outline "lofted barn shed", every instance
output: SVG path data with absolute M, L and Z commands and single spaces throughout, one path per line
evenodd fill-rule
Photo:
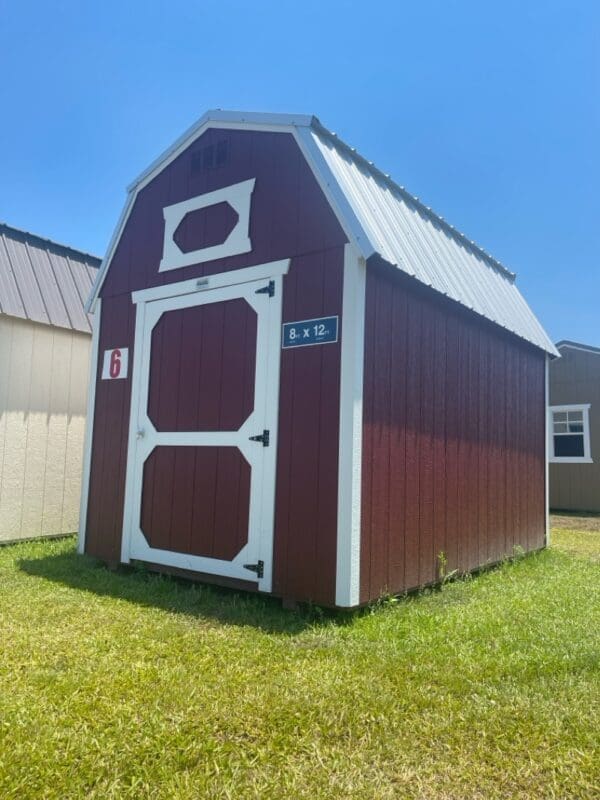
M 499 560 L 519 547 L 529 552 L 545 545 L 547 517 L 545 408 L 547 359 L 556 350 L 516 287 L 514 275 L 332 134 L 315 117 L 210 111 L 133 183 L 93 293 L 95 363 L 79 549 L 110 563 L 140 561 L 155 569 L 327 606 L 350 607 L 437 581 L 441 571 L 468 571 Z

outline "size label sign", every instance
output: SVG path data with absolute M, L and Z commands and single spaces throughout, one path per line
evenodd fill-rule
M 119 379 L 127 377 L 128 369 L 128 348 L 117 348 L 104 351 L 104 356 L 102 374 L 102 379 Z
M 338 316 L 326 317 L 292 322 L 283 324 L 283 339 L 282 348 L 289 348 L 338 342 Z

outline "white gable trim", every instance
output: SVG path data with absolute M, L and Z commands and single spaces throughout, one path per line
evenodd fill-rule
M 88 312 L 93 311 L 107 272 L 139 191 L 149 183 L 209 128 L 289 133 L 293 135 L 302 153 L 347 237 L 363 258 L 368 259 L 375 251 L 365 231 L 310 134 L 313 117 L 303 116 L 251 113 L 213 112 L 206 114 L 143 172 L 129 188 L 127 199 L 103 260 L 86 306 Z
M 594 355 L 600 355 L 600 349 L 575 343 L 567 342 L 560 342 L 556 344 L 556 347 L 559 352 L 564 349 L 576 350 Z

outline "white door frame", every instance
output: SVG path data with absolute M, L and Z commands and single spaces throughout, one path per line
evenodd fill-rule
M 128 564 L 132 559 L 188 570 L 243 580 L 258 581 L 260 591 L 271 592 L 272 580 L 275 493 L 281 335 L 282 276 L 288 272 L 290 260 L 284 260 L 135 292 L 131 297 L 136 306 L 136 319 L 132 377 L 132 385 L 121 561 Z M 223 301 L 242 297 L 257 311 L 257 347 L 254 409 L 238 431 L 184 432 L 157 432 L 147 416 L 151 331 L 165 311 Z M 151 548 L 141 532 L 140 523 L 143 465 L 153 448 L 162 443 L 177 446 L 212 445 L 237 447 L 251 467 L 251 480 L 248 542 L 232 561 L 228 561 Z M 274 281 L 274 296 L 256 293 L 257 281 Z M 247 438 L 262 432 L 264 427 L 270 431 L 269 448 Z M 264 572 L 261 579 L 242 565 L 264 561 Z

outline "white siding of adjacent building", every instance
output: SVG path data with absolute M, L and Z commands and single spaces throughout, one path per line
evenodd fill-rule
M 91 341 L 90 335 L 73 330 L 55 327 L 7 316 L 0 316 L 0 542 L 41 536 L 71 533 L 77 530 L 81 479 L 89 356 Z

